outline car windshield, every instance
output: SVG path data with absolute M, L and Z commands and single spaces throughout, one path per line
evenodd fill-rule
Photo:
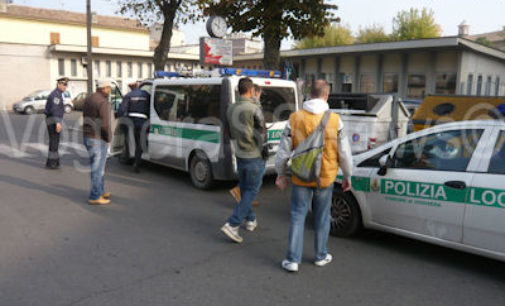
M 45 93 L 45 90 L 36 90 L 38 91 L 34 91 L 30 93 L 30 94 L 23 98 L 23 101 L 29 101 L 36 97 L 40 96 L 44 91 Z

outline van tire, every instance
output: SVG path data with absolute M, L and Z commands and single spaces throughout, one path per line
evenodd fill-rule
M 210 189 L 214 182 L 212 172 L 212 168 L 210 162 L 204 153 L 200 151 L 196 151 L 192 156 L 189 164 L 190 164 L 189 170 L 192 183 L 194 186 L 200 189 Z
M 125 139 L 124 143 L 124 147 L 121 153 L 121 154 L 118 155 L 118 159 L 121 164 L 126 165 L 132 165 L 134 162 L 134 158 L 131 158 L 129 147 L 128 136 L 128 132 L 126 128 L 124 134 Z
M 358 203 L 350 192 L 343 192 L 340 185 L 336 185 L 333 193 L 331 207 L 331 212 L 330 231 L 332 235 L 340 237 L 349 237 L 358 234 L 362 228 L 362 215 Z
M 24 108 L 24 113 L 27 115 L 32 115 L 34 112 L 34 108 L 32 106 L 28 106 Z
M 73 108 L 69 105 L 65 105 L 64 108 L 64 112 L 67 114 L 71 113 L 72 109 Z

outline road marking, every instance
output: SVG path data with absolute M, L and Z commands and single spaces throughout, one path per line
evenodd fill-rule
M 29 154 L 25 152 L 21 151 L 10 146 L 4 144 L 0 144 L 0 153 L 1 155 L 5 155 L 12 158 L 31 158 L 35 156 L 33 154 Z
M 4 155 L 13 158 L 35 158 L 39 154 L 47 158 L 48 149 L 48 145 L 41 143 L 22 143 L 22 150 L 17 149 L 12 146 L 5 144 L 0 144 L 0 155 Z M 87 154 L 86 148 L 81 144 L 70 142 L 60 142 L 59 154 L 60 156 L 69 155 L 75 155 L 82 156 L 82 154 Z M 33 154 L 36 152 L 38 154 Z

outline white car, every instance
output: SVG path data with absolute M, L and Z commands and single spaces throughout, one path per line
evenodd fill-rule
M 505 121 L 487 120 L 485 121 L 464 121 L 440 125 L 405 136 L 354 157 L 354 168 L 351 191 L 343 193 L 339 184 L 341 177 L 338 178 L 332 205 L 332 233 L 338 236 L 350 236 L 357 233 L 362 227 L 381 230 L 505 261 Z
M 13 105 L 13 109 L 15 112 L 22 113 L 29 115 L 39 111 L 43 111 L 45 108 L 47 99 L 53 90 L 38 90 L 31 93 L 20 101 Z M 73 104 L 71 100 L 71 95 L 69 91 L 65 91 L 63 94 L 64 102 L 64 109 L 65 113 L 70 113 L 73 108 Z

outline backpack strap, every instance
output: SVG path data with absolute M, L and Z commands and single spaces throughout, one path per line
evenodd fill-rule
M 322 118 L 318 127 L 318 129 L 323 130 L 324 130 L 329 120 L 329 119 L 331 112 L 330 110 L 327 110 L 324 114 Z

